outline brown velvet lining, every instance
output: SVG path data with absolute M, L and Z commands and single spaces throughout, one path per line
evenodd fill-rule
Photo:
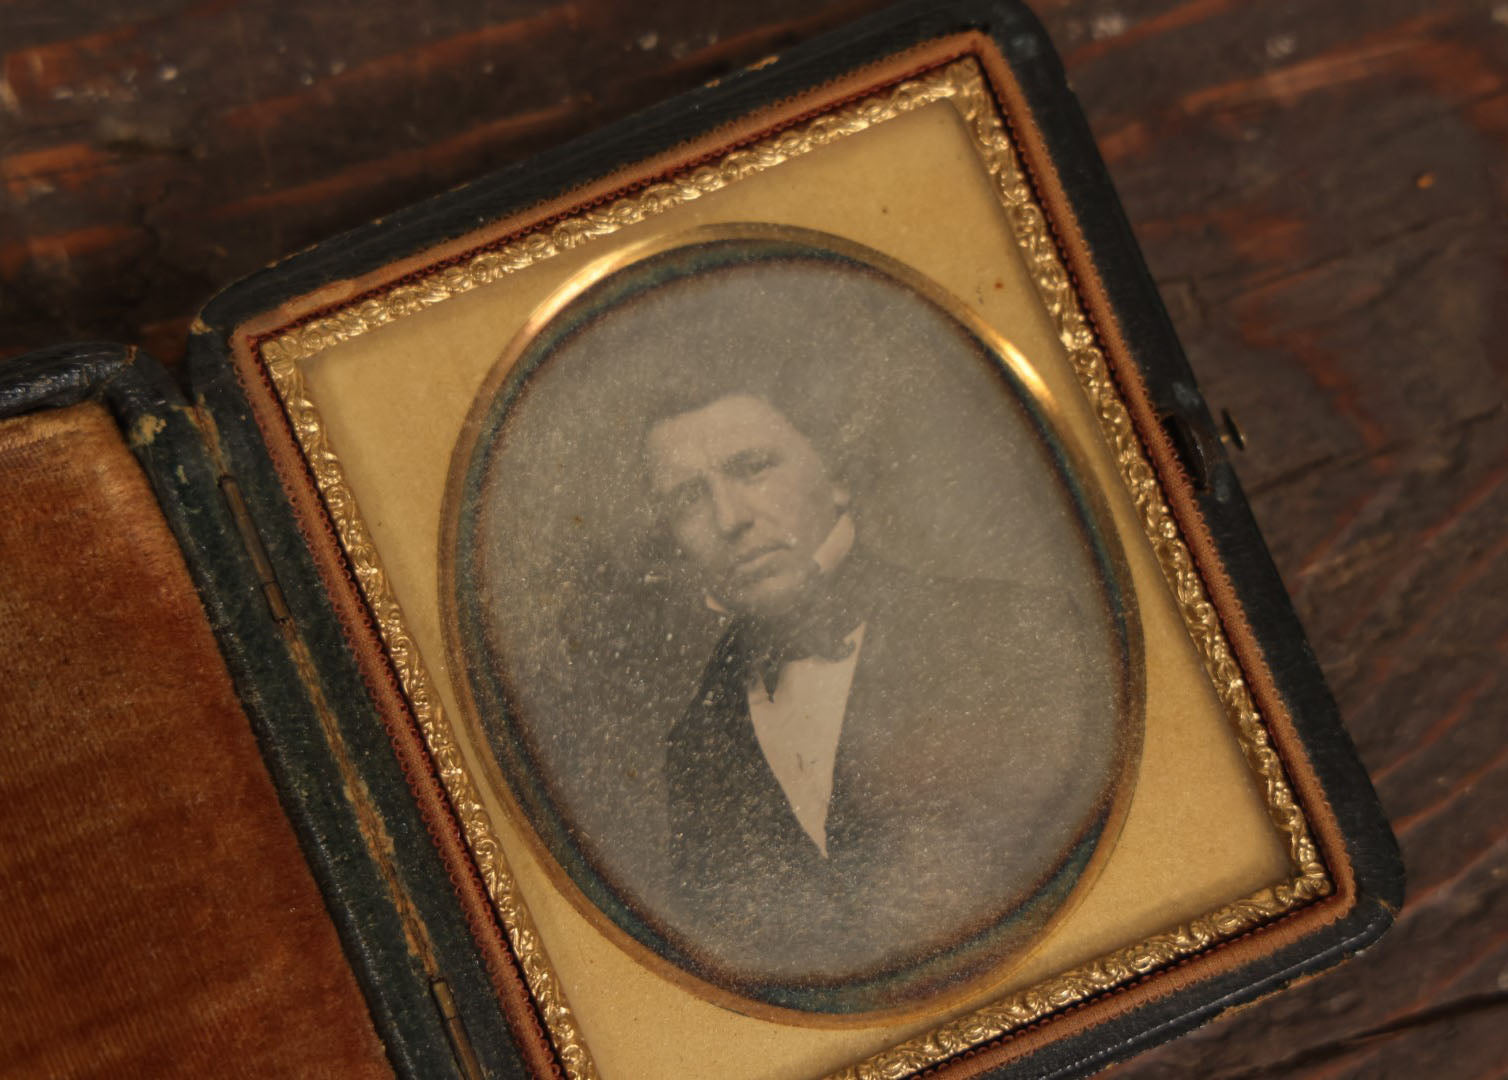
M 0 1076 L 392 1076 L 392 1072 L 320 896 L 277 800 L 182 558 L 139 468 L 103 407 L 85 405 L 0 421 L 0 648 L 5 674 L 0 719 Z

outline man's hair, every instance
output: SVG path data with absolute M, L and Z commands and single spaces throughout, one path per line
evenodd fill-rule
M 762 400 L 781 416 L 812 445 L 835 480 L 848 476 L 850 449 L 843 437 L 843 417 L 833 415 L 831 396 L 814 395 L 797 380 L 784 379 L 776 366 L 756 371 L 746 368 L 723 371 L 715 363 L 689 377 L 667 382 L 648 402 L 643 414 L 640 449 L 652 430 L 661 423 L 699 410 L 730 397 L 747 396 Z M 683 375 L 690 369 L 690 365 L 681 365 Z M 824 416 L 822 404 L 829 405 Z

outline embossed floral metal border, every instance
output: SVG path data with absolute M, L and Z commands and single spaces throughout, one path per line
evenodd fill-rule
M 946 100 L 958 111 L 993 182 L 1043 303 L 1095 412 L 1187 627 L 1251 767 L 1261 783 L 1271 818 L 1286 838 L 1294 876 L 1173 929 L 1016 992 L 832 1075 L 832 1080 L 900 1080 L 1253 929 L 1331 892 L 1333 886 L 1194 563 L 1146 457 L 1034 192 L 978 62 L 966 57 L 821 115 L 665 180 L 266 339 L 259 350 L 334 523 L 504 924 L 553 1040 L 572 1080 L 593 1080 L 597 1072 L 520 896 L 496 836 L 386 577 L 302 376 L 299 363 L 332 346 L 471 290 L 831 143 L 932 103 Z

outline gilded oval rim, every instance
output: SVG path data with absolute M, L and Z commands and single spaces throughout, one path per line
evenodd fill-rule
M 439 581 L 442 627 L 466 736 L 480 760 L 487 784 L 554 886 L 595 929 L 656 974 L 706 1000 L 742 1014 L 801 1026 L 848 1027 L 930 1014 L 974 996 L 1006 978 L 1030 956 L 1083 899 L 1114 848 L 1130 806 L 1145 729 L 1145 661 L 1135 589 L 1115 522 L 1076 435 L 1063 421 L 1058 403 L 1028 360 L 1008 340 L 952 294 L 916 270 L 871 248 L 816 230 L 759 223 L 738 223 L 704 226 L 627 245 L 590 263 L 551 293 L 510 340 L 474 398 L 452 454 L 442 512 Z M 907 289 L 960 326 L 996 364 L 1011 393 L 1027 410 L 1050 460 L 1105 578 L 1103 585 L 1124 650 L 1113 775 L 1100 810 L 1065 852 L 1081 847 L 1092 830 L 1091 851 L 1063 897 L 1023 944 L 995 958 L 986 969 L 897 1005 L 846 1011 L 812 1010 L 753 997 L 701 977 L 651 946 L 608 914 L 561 862 L 556 849 L 541 835 L 505 772 L 481 716 L 467 667 L 456 588 L 457 552 L 468 482 L 489 415 L 506 416 L 521 387 L 553 352 L 547 351 L 532 368 L 520 371 L 519 363 L 553 322 L 604 280 L 639 263 L 683 249 L 735 241 L 776 242 L 835 256 L 876 272 Z M 1040 881 L 1026 902 L 989 925 L 1005 924 L 1048 887 Z M 611 891 L 587 855 L 577 852 L 577 859 Z M 1067 855 L 1054 864 L 1059 874 L 1070 860 Z

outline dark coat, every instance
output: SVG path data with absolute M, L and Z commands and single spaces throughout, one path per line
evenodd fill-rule
M 827 857 L 801 828 L 758 743 L 748 712 L 749 666 L 735 625 L 719 641 L 696 696 L 669 734 L 667 760 L 672 856 L 684 930 L 714 977 L 805 984 L 813 979 L 879 977 L 996 926 L 1046 886 L 1088 826 L 1086 803 L 1098 800 L 1104 776 L 1087 785 L 1073 776 L 1083 764 L 1084 723 L 1062 723 L 1063 712 L 1084 707 L 1078 688 L 1065 693 L 1063 673 L 1082 658 L 1084 623 L 1047 594 L 999 582 L 935 580 L 861 560 L 857 588 L 866 627 L 840 736 L 828 822 Z

